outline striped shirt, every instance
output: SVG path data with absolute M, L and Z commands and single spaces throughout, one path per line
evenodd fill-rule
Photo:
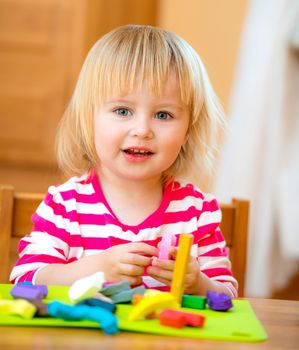
M 33 225 L 32 232 L 20 240 L 18 249 L 19 253 L 19 259 L 11 273 L 10 280 L 14 283 L 25 281 L 35 281 L 35 277 L 39 269 L 51 263 L 67 264 L 88 255 L 97 254 L 112 246 L 132 242 L 142 242 L 155 246 L 160 242 L 163 233 L 170 232 L 178 237 L 182 233 L 192 234 L 194 238 L 191 253 L 197 259 L 200 270 L 210 278 L 225 284 L 233 296 L 237 296 L 237 283 L 231 272 L 226 244 L 219 227 L 221 219 L 221 212 L 215 198 L 208 194 L 204 194 L 197 188 L 191 184 L 174 181 L 165 186 L 163 196 L 159 208 L 141 223 L 134 226 L 122 224 L 114 214 L 104 196 L 97 175 L 93 173 L 79 177 L 73 177 L 63 184 L 58 186 L 51 186 L 45 198 L 32 217 Z M 143 283 L 147 288 L 167 289 L 165 285 L 149 276 L 143 275 Z

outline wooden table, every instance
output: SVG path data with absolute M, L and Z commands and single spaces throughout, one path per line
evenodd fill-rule
M 123 332 L 115 336 L 108 336 L 104 334 L 100 330 L 94 329 L 62 328 L 30 327 L 0 327 L 0 349 L 28 349 L 32 350 L 51 349 L 76 349 L 80 350 L 97 349 L 114 350 L 118 349 L 123 350 L 202 350 L 217 349 L 226 350 L 258 350 L 263 349 L 280 350 L 299 349 L 299 301 L 274 300 L 266 299 L 249 299 L 259 319 L 263 325 L 268 335 L 269 339 L 265 342 L 253 343 L 229 342 L 195 339 L 179 338 L 137 333 Z

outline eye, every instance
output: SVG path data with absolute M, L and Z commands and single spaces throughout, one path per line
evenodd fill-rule
M 162 120 L 167 120 L 173 117 L 169 114 L 170 113 L 163 111 L 158 112 L 156 113 L 155 118 Z
M 128 116 L 130 115 L 130 111 L 126 108 L 117 108 L 114 112 L 119 115 L 122 116 Z

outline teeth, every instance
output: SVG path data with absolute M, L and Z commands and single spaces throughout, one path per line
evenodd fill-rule
M 143 154 L 148 153 L 147 151 L 143 150 L 134 149 L 130 149 L 131 152 L 135 153 L 139 153 Z
M 139 149 L 128 149 L 128 152 L 134 154 L 149 154 L 150 152 L 145 150 Z

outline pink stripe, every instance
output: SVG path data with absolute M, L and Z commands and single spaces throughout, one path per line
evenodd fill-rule
M 208 277 L 212 277 L 219 276 L 220 280 L 221 278 L 221 276 L 232 276 L 232 272 L 228 269 L 227 268 L 223 268 L 219 267 L 220 268 L 214 268 L 202 270 L 202 272 L 206 274 Z
M 212 230 L 212 227 L 216 224 L 212 225 L 209 225 L 202 227 L 199 228 L 199 230 L 202 234 L 211 233 L 199 242 L 199 245 L 204 246 L 210 245 L 212 244 L 219 243 L 224 241 L 224 238 L 221 232 L 219 231 Z M 211 230 L 209 230 L 210 228 Z
M 96 193 L 89 194 L 85 194 L 79 193 L 74 190 L 67 190 L 69 191 L 60 192 L 61 196 L 62 196 L 63 200 L 68 200 L 73 199 L 75 198 L 77 202 L 87 203 L 89 204 L 98 203 L 99 201 L 98 197 Z
M 200 234 L 200 237 L 202 237 L 208 234 L 210 234 L 212 233 L 211 237 L 215 237 L 214 233 L 217 228 L 219 227 L 219 223 L 217 222 L 213 223 L 212 223 L 198 227 L 198 230 Z M 201 241 L 201 243 L 207 239 L 208 239 L 208 237 Z M 216 242 L 214 241 L 216 240 L 212 239 L 213 242 Z M 204 245 L 206 245 L 205 243 Z
M 32 282 L 33 278 L 34 275 L 37 270 L 36 268 L 35 270 L 31 271 L 28 272 L 23 274 L 18 280 L 18 284 L 20 282 Z M 16 279 L 12 281 L 13 284 Z
M 56 263 L 65 264 L 67 261 L 64 259 L 63 259 L 49 255 L 43 254 L 27 254 L 23 256 L 22 257 L 16 264 L 16 266 L 25 265 L 31 263 L 37 263 L 35 262 L 42 263 Z
M 195 190 L 194 186 L 190 184 L 186 186 L 182 187 L 179 186 L 181 185 L 177 182 L 172 183 L 174 184 L 170 184 L 168 188 L 171 192 L 172 199 L 177 200 L 181 200 L 190 195 L 194 197 L 203 199 L 204 197 L 202 193 L 196 190 Z M 173 191 L 172 189 L 173 187 Z
M 83 246 L 84 251 L 85 250 L 87 249 L 89 250 L 93 249 L 104 250 L 111 247 L 110 239 L 109 238 L 105 238 L 87 237 L 83 237 L 79 238 L 82 239 L 82 242 L 77 244 L 77 245 L 72 242 L 72 247 L 79 247 Z
M 214 249 L 209 251 L 205 253 L 200 255 L 200 257 L 227 257 L 228 255 L 228 251 L 225 247 L 224 249 L 220 248 L 216 248 Z
M 89 224 L 94 225 L 119 224 L 112 215 L 106 214 L 99 215 L 97 214 L 79 214 L 75 212 L 66 213 L 69 218 L 76 223 L 79 219 L 80 224 L 88 225 Z M 162 225 L 168 224 L 177 223 L 179 218 L 181 222 L 187 222 L 193 218 L 195 215 L 197 218 L 200 212 L 195 209 L 195 207 L 192 207 L 185 211 L 166 213 L 153 223 L 150 227 L 158 227 Z M 147 226 L 143 224 L 138 225 L 138 230 L 147 228 Z M 135 228 L 130 226 L 122 225 L 122 228 L 130 227 L 130 229 Z
M 82 225 L 101 225 L 101 226 L 109 224 L 117 224 L 116 220 L 115 219 L 112 215 L 108 214 L 91 214 L 79 213 L 73 212 L 73 216 L 72 221 L 76 222 L 79 221 L 81 226 Z
M 35 213 L 33 216 L 34 225 L 33 227 L 33 231 L 41 232 L 42 235 L 44 230 L 47 233 L 60 239 L 66 243 L 69 239 L 70 233 L 64 229 L 58 228 L 55 224 L 50 221 L 49 221 Z

